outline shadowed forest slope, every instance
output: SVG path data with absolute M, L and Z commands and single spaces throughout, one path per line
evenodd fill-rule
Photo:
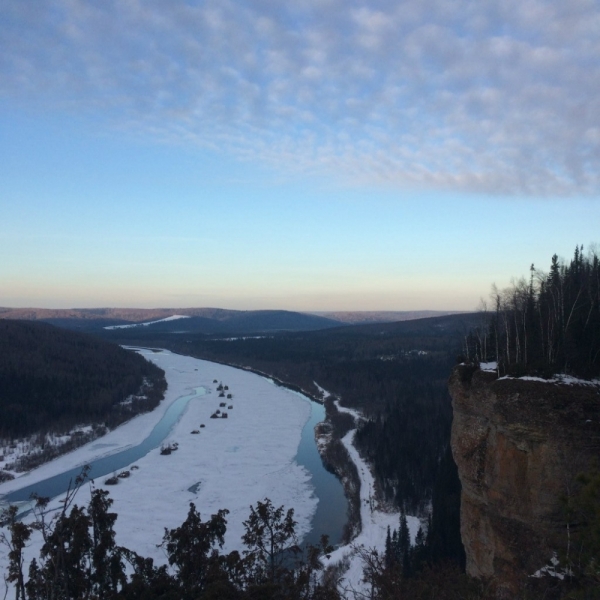
M 135 414 L 153 408 L 162 399 L 165 386 L 163 372 L 139 355 L 107 341 L 79 333 L 64 330 L 45 323 L 24 321 L 0 320 L 0 437 L 23 436 L 42 431 L 68 427 L 77 423 L 102 422 L 111 427 Z M 135 400 L 129 397 L 140 394 Z

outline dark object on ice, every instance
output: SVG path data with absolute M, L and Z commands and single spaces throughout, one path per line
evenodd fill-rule
M 131 474 L 130 471 L 126 470 L 118 474 L 118 477 L 123 479 L 126 478 L 130 477 Z
M 113 476 L 106 479 L 104 483 L 106 484 L 104 485 L 117 485 L 119 482 L 118 477 L 115 475 L 113 475 Z
M 201 424 L 200 427 L 200 428 L 204 428 L 205 426 L 205 424 Z
M 230 409 L 233 409 L 233 405 L 229 405 L 228 408 L 228 409 L 232 410 Z
M 197 429 L 193 430 L 192 429 L 191 434 L 198 434 L 201 432 Z
M 230 388 L 228 386 L 224 386 L 223 388 L 224 390 L 228 390 Z
M 222 402 L 218 405 L 221 407 L 225 407 L 226 405 L 226 403 L 224 402 Z
M 211 419 L 215 419 L 220 417 L 219 416 L 217 413 L 213 413 L 210 417 Z
M 228 413 L 222 413 L 221 418 L 228 418 Z
M 230 393 L 228 393 L 227 396 L 228 399 L 231 399 L 232 398 L 232 394 Z
M 178 444 L 176 441 L 175 443 L 164 445 L 161 446 L 160 454 L 163 455 L 170 455 L 174 450 L 175 452 L 178 448 Z
M 129 468 L 132 470 L 138 470 L 139 468 L 139 466 L 135 465 L 133 465 Z
M 224 392 L 220 392 L 219 395 L 219 397 L 223 397 L 225 396 Z
M 201 482 L 197 482 L 197 483 L 188 488 L 188 491 L 192 493 L 196 494 L 201 485 Z

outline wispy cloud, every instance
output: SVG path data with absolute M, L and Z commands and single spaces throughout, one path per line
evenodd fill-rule
M 293 170 L 325 172 L 347 180 L 507 194 L 546 195 L 598 194 L 600 187 L 600 9 L 596 0 L 491 0 L 483 3 L 466 0 L 287 0 L 207 0 L 203 2 L 150 0 L 49 0 L 38 2 L 0 2 L 0 96 L 7 101 L 104 116 L 116 125 L 209 147 Z

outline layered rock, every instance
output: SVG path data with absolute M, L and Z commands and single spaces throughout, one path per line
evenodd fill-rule
M 454 409 L 452 448 L 462 486 L 461 513 L 461 534 L 467 557 L 467 574 L 479 578 L 489 578 L 497 582 L 500 597 L 517 597 L 524 578 L 548 564 L 554 554 L 567 552 L 568 536 L 563 499 L 574 492 L 576 475 L 591 468 L 600 457 L 600 389 L 596 387 L 504 378 L 462 364 L 455 369 L 449 383 Z

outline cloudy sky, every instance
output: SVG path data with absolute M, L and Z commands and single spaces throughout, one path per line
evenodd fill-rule
M 568 259 L 576 244 L 600 241 L 600 11 L 598 0 L 394 0 L 196 0 L 0 0 L 0 306 L 219 306 L 233 308 L 345 309 L 350 310 L 473 309 L 494 282 L 503 288 L 513 276 L 526 275 L 530 264 L 546 269 L 554 252 Z

